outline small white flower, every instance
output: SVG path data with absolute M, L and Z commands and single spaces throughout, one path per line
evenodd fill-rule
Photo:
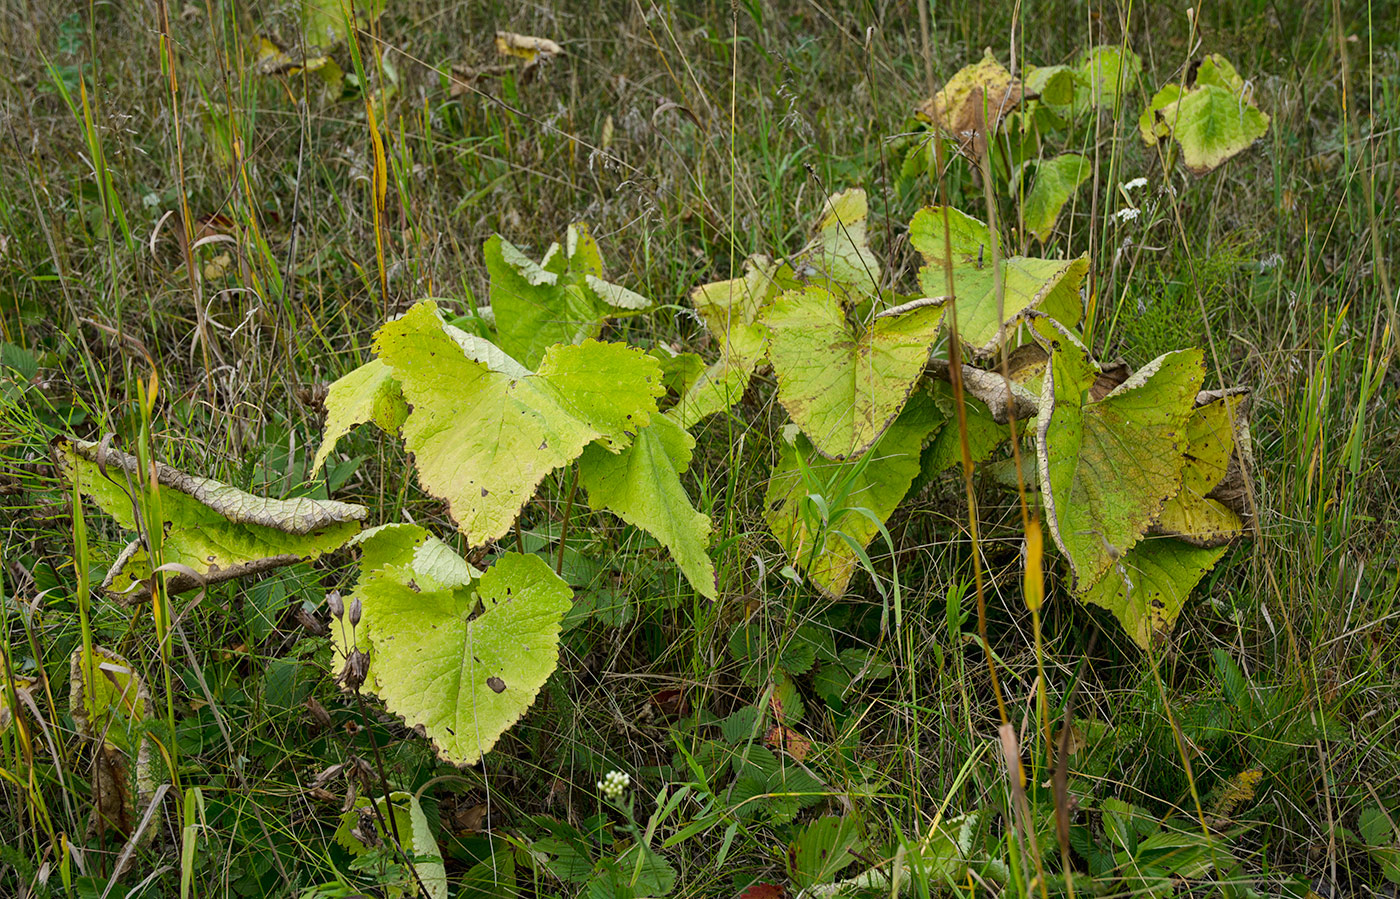
M 1141 210 L 1135 207 L 1126 207 L 1114 213 L 1115 220 L 1122 222 L 1129 222 L 1134 220 L 1139 217 Z
M 624 791 L 630 784 L 630 776 L 615 770 L 611 770 L 597 784 L 597 788 L 601 791 L 604 797 L 612 801 L 616 801 L 620 799 Z
M 1139 177 L 1133 179 L 1126 183 L 1121 185 L 1122 189 L 1126 192 L 1130 192 L 1134 190 L 1146 187 L 1149 181 L 1144 177 Z

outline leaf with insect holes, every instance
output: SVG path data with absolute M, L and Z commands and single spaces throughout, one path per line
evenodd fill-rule
M 390 368 L 380 360 L 374 359 L 346 374 L 330 385 L 325 402 L 327 417 L 322 441 L 314 459 L 313 472 L 319 471 L 338 441 L 357 425 L 371 421 L 387 434 L 396 434 L 408 411 L 398 384 Z
M 1062 209 L 1093 171 L 1089 159 L 1076 154 L 1063 154 L 1054 158 L 1042 161 L 1035 168 L 1034 181 L 1024 201 L 1022 211 L 1026 228 L 1038 240 L 1044 242 L 1051 234 Z
M 921 451 L 928 436 L 945 420 L 930 398 L 921 392 L 913 395 L 901 414 L 864 456 L 835 463 L 822 458 L 803 434 L 782 446 L 779 463 L 772 472 L 764 501 L 768 526 L 794 564 L 804 569 L 822 592 L 833 597 L 843 596 L 860 560 L 851 543 L 863 549 L 879 534 L 879 529 L 905 497 L 920 468 Z M 822 532 L 820 508 L 808 497 L 814 494 L 821 497 L 832 519 Z M 821 547 L 813 547 L 820 536 Z
M 821 454 L 837 459 L 863 454 L 895 419 L 922 374 L 942 323 L 944 308 L 937 304 L 892 309 L 876 317 L 867 328 L 854 325 L 836 296 L 824 287 L 814 286 L 784 293 L 768 310 L 763 318 L 770 331 L 769 357 L 777 376 L 779 401 Z
M 446 868 L 427 816 L 417 796 L 403 791 L 389 792 L 387 804 L 383 795 L 372 799 L 365 796 L 358 797 L 351 808 L 341 813 L 334 840 L 356 858 L 373 852 L 379 843 L 368 844 L 362 838 L 364 828 L 373 827 L 375 841 L 391 841 L 396 833 L 405 853 L 413 862 L 414 868 L 430 899 L 448 899 L 448 885 Z M 417 883 L 383 884 L 389 896 L 417 896 Z M 390 834 L 378 832 L 381 819 L 390 823 Z M 371 800 L 377 807 L 378 815 L 371 807 Z
M 1235 447 L 1235 422 L 1248 414 L 1249 394 L 1247 390 L 1235 390 L 1215 395 L 1206 403 L 1194 409 L 1186 427 L 1186 450 L 1181 489 L 1166 502 L 1156 525 L 1155 532 L 1177 537 L 1193 545 L 1208 548 L 1226 545 L 1243 533 L 1243 523 L 1237 512 L 1209 494 L 1225 479 Z
M 200 576 L 174 571 L 166 579 L 167 590 L 176 593 L 314 559 L 343 545 L 358 532 L 369 511 L 358 505 L 306 498 L 278 500 L 256 496 L 210 479 L 188 475 L 161 463 L 155 465 L 163 530 L 162 563 L 183 565 Z M 109 449 L 103 454 L 98 443 L 63 440 L 55 444 L 55 457 L 65 476 L 127 530 L 137 530 L 131 491 L 140 491 L 142 508 L 155 508 L 151 489 L 137 487 L 137 457 Z M 144 545 L 138 538 L 114 562 L 102 587 L 110 593 L 133 601 L 148 596 L 149 563 Z
M 579 462 L 580 481 L 587 491 L 591 508 L 610 510 L 629 523 L 646 530 L 668 548 L 693 588 L 711 600 L 717 596 L 714 567 L 707 553 L 711 525 L 708 517 L 694 509 L 679 477 L 688 469 L 695 441 L 670 415 L 653 415 L 648 426 L 638 431 L 630 446 L 615 455 L 597 444 L 586 448 Z
M 70 657 L 70 707 L 77 734 L 96 743 L 93 771 L 94 816 L 91 828 L 114 828 L 126 838 L 136 834 L 141 820 L 155 796 L 157 781 L 154 769 L 155 747 L 147 729 L 151 718 L 151 697 L 143 679 L 123 656 L 95 645 L 90 654 L 80 646 Z M 147 844 L 159 829 L 158 810 L 156 819 L 138 838 Z
M 809 277 L 816 276 L 826 279 L 836 291 L 850 294 L 854 301 L 878 293 L 881 273 L 879 261 L 867 244 L 868 199 L 865 190 L 853 188 L 833 195 L 826 200 L 814 228 L 816 235 L 809 250 L 800 256 L 794 266 L 800 270 L 810 269 Z
M 933 124 L 949 137 L 965 144 L 976 138 L 985 138 L 989 130 L 994 132 L 1001 122 L 1022 100 L 1024 93 L 1022 82 L 1002 66 L 988 48 L 980 61 L 965 67 L 953 75 L 938 93 L 922 102 L 917 110 L 919 117 Z
M 919 273 L 920 284 L 927 296 L 946 296 L 948 292 L 947 260 L 951 254 L 951 269 L 960 339 L 975 355 L 984 356 L 998 350 L 1010 329 L 1021 323 L 1029 310 L 1039 310 L 1071 328 L 1079 321 L 1082 306 L 1078 291 L 1088 271 L 1088 255 L 1067 261 L 1017 256 L 1001 260 L 1003 295 L 999 311 L 992 265 L 992 237 L 985 223 L 951 208 L 947 210 L 948 226 L 946 236 L 943 207 L 930 207 L 920 210 L 910 223 L 909 240 L 927 261 Z
M 350 541 L 349 545 L 359 550 L 358 574 L 360 583 L 366 583 L 375 572 L 391 568 L 402 575 L 404 582 L 432 592 L 470 586 L 482 573 L 456 554 L 448 545 L 419 525 L 406 523 L 390 523 L 366 530 Z M 374 627 L 375 612 L 373 606 L 361 597 L 361 621 L 355 626 L 343 616 L 329 622 L 334 653 L 334 671 L 342 670 L 352 649 L 367 653 L 371 652 L 370 635 Z M 355 591 L 343 603 L 349 607 L 359 594 Z M 378 685 L 370 678 L 367 682 L 374 690 Z
M 424 300 L 398 319 L 382 326 L 374 339 L 378 355 L 390 366 L 412 408 L 401 429 L 424 489 L 448 502 L 452 516 L 473 547 L 503 536 L 545 475 L 577 458 L 591 441 L 601 439 L 613 452 L 624 448 L 655 412 L 657 399 L 663 392 L 658 361 L 636 348 L 590 340 L 579 346 L 561 345 L 549 347 L 536 373 L 516 378 L 471 359 L 446 329 L 434 302 Z
M 565 247 L 553 244 L 540 264 L 497 234 L 485 242 L 484 254 L 490 279 L 491 308 L 495 318 L 500 347 L 528 367 L 537 365 L 552 344 L 573 344 L 599 336 L 607 319 L 649 308 L 652 302 L 639 294 L 604 280 L 600 252 L 586 225 L 575 222 L 566 232 Z
M 1076 590 L 1084 592 L 1097 583 L 1114 562 L 1134 546 L 1180 486 L 1187 445 L 1187 424 L 1205 371 L 1200 350 L 1178 351 L 1158 358 L 1097 401 L 1089 393 L 1100 371 L 1078 339 L 1048 318 L 1038 316 L 1034 326 L 1049 348 L 1050 360 L 1044 376 L 1037 427 L 1037 452 L 1040 485 L 1050 532 L 1069 563 Z
M 525 711 L 556 666 L 561 619 L 571 606 L 572 591 L 539 556 L 510 553 L 500 556 L 472 586 L 419 582 L 411 567 L 390 564 L 370 572 L 355 586 L 369 624 L 370 663 L 367 681 L 389 709 L 412 727 L 421 725 L 442 758 L 459 765 L 474 764 Z
M 1185 85 L 1169 84 L 1157 92 L 1139 119 L 1139 129 L 1145 143 L 1151 146 L 1168 137 L 1176 139 L 1181 148 L 1183 161 L 1188 170 L 1198 175 L 1211 171 L 1228 159 L 1247 149 L 1268 131 L 1269 117 L 1254 104 L 1252 88 L 1223 56 L 1211 53 L 1192 67 Z

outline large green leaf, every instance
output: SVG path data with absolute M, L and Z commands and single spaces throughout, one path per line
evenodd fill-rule
M 1077 60 L 1076 69 L 1078 85 L 1075 95 L 1075 105 L 1082 108 L 1095 106 L 1112 111 L 1121 93 L 1132 91 L 1142 70 L 1142 60 L 1135 52 L 1112 45 L 1099 45 L 1082 52 Z
M 156 468 L 163 533 L 162 563 L 186 566 L 200 577 L 174 571 L 166 579 L 167 590 L 178 592 L 262 572 L 295 562 L 314 559 L 342 545 L 358 532 L 368 512 L 363 506 L 306 498 L 277 500 L 256 496 L 207 478 L 194 477 L 157 462 Z M 67 477 L 126 529 L 137 530 L 134 498 L 140 496 L 142 508 L 154 508 L 151 487 L 140 488 L 137 483 L 138 462 L 136 457 L 83 441 L 63 441 L 56 445 L 55 457 Z M 126 548 L 111 568 L 102 587 L 111 593 L 132 600 L 147 596 L 150 565 L 144 545 L 139 538 Z
M 901 411 L 909 394 L 921 376 L 938 333 L 943 315 L 941 304 L 910 304 L 883 312 L 865 329 L 850 323 L 845 308 L 829 290 L 816 286 L 784 293 L 764 315 L 771 334 L 769 356 L 777 376 L 779 400 L 819 451 L 833 459 L 863 454 Z
M 1036 166 L 1034 182 L 1024 201 L 1022 211 L 1026 228 L 1037 239 L 1043 242 L 1049 237 L 1064 205 L 1092 173 L 1092 166 L 1088 158 L 1075 154 L 1064 154 L 1041 162 Z
M 1010 329 L 1021 322 L 1027 310 L 1041 310 L 1070 328 L 1077 324 L 1081 314 L 1080 287 L 1088 271 L 1087 255 L 1070 260 L 1054 260 L 1019 256 L 1001 259 L 1003 299 L 999 310 L 992 264 L 992 238 L 985 224 L 952 208 L 947 210 L 948 227 L 945 240 L 944 213 L 942 207 L 928 207 L 917 213 L 910 224 L 910 242 L 927 260 L 919 274 L 920 285 L 927 296 L 948 296 L 946 258 L 951 248 L 953 282 L 960 339 L 976 354 L 984 356 L 997 350 Z
M 1173 538 L 1149 538 L 1139 542 L 1108 568 L 1102 577 L 1083 594 L 1083 600 L 1111 610 L 1137 644 L 1145 649 L 1155 636 L 1169 632 L 1191 591 L 1207 571 L 1215 565 L 1225 550 L 1223 546 L 1212 548 L 1197 547 Z
M 837 462 L 825 461 L 802 433 L 782 445 L 780 462 L 771 474 L 764 502 L 769 528 L 793 562 L 806 570 L 815 584 L 826 594 L 836 597 L 843 595 L 860 559 L 851 544 L 866 548 L 907 493 L 920 468 L 920 456 L 926 439 L 945 420 L 931 399 L 920 391 L 912 396 L 902 413 L 863 457 Z M 825 506 L 829 520 L 823 524 L 821 506 Z M 818 504 L 810 496 L 821 497 Z
M 668 415 L 656 415 L 637 434 L 631 445 L 616 455 L 596 444 L 586 449 L 580 460 L 580 478 L 594 509 L 606 509 L 654 536 L 669 549 L 694 589 L 711 600 L 716 597 L 715 572 L 707 551 L 710 529 L 710 518 L 694 509 L 679 477 L 689 467 L 695 440 Z
M 485 242 L 484 255 L 490 277 L 490 299 L 501 347 L 528 367 L 537 366 L 550 345 L 577 343 L 600 334 L 606 319 L 650 307 L 650 301 L 633 291 L 603 280 L 602 258 L 585 224 L 577 223 L 568 227 L 564 249 L 552 244 L 543 263 L 536 264 L 526 254 L 497 234 Z
M 340 438 L 359 424 L 371 421 L 388 434 L 396 434 L 407 414 L 407 408 L 391 369 L 380 360 L 374 359 L 346 374 L 330 385 L 325 402 L 327 417 L 322 440 L 314 459 L 313 473 L 319 470 Z
M 648 421 L 663 390 L 657 359 L 624 345 L 594 342 L 549 347 L 537 373 L 515 378 L 470 358 L 444 326 L 435 304 L 427 300 L 381 328 L 374 339 L 377 352 L 393 370 L 412 409 L 401 428 L 424 489 L 448 501 L 451 514 L 472 545 L 480 545 L 504 535 L 543 477 L 575 459 L 589 442 L 602 438 L 613 450 L 623 448 Z
M 1187 441 L 1186 426 L 1205 371 L 1200 350 L 1179 351 L 1158 358 L 1097 401 L 1089 393 L 1101 371 L 1072 333 L 1039 316 L 1035 325 L 1048 344 L 1050 359 L 1044 378 L 1037 427 L 1037 448 L 1041 487 L 1050 532 L 1068 560 L 1076 587 L 1081 592 L 1094 585 L 1113 563 L 1136 544 L 1180 485 Z
M 1236 512 L 1209 494 L 1226 478 L 1235 449 L 1234 435 L 1237 419 L 1247 414 L 1248 391 L 1234 391 L 1217 395 L 1194 410 L 1186 428 L 1187 445 L 1181 488 L 1165 505 L 1155 528 L 1157 532 L 1178 537 L 1190 544 L 1207 548 L 1225 545 L 1243 533 L 1243 522 Z
M 363 796 L 356 799 L 352 807 L 341 814 L 333 839 L 354 856 L 365 856 L 375 849 L 379 841 L 390 840 L 395 832 L 401 841 L 401 848 L 414 862 L 414 868 L 430 899 L 448 899 L 448 884 L 445 865 L 428 819 L 417 796 L 403 791 L 392 791 L 387 801 L 382 795 L 373 799 Z M 383 885 L 391 896 L 418 896 L 417 882 Z M 390 823 L 390 834 L 378 833 L 380 819 Z M 364 828 L 374 829 L 374 842 L 366 843 Z M 371 807 L 371 800 L 377 806 L 378 814 Z
M 571 590 L 538 556 L 513 554 L 500 556 L 472 587 L 419 584 L 410 566 L 389 565 L 368 573 L 356 587 L 369 628 L 370 661 L 368 681 L 389 709 L 412 726 L 421 725 L 442 758 L 460 765 L 474 764 L 527 709 L 556 665 L 560 621 L 571 605 Z
M 1168 85 L 1157 92 L 1139 120 L 1140 133 L 1147 144 L 1152 145 L 1167 137 L 1173 137 L 1181 146 L 1183 163 L 1194 174 L 1204 174 L 1246 149 L 1267 132 L 1270 118 L 1254 104 L 1252 89 L 1225 58 L 1217 54 L 1210 54 L 1198 63 L 1187 85 Z

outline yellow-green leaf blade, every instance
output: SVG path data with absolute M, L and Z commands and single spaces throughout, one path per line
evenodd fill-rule
M 1099 372 L 1082 345 L 1068 331 L 1036 321 L 1050 345 L 1050 363 L 1045 372 L 1037 430 L 1039 476 L 1051 534 L 1068 559 L 1077 589 L 1083 591 L 1098 581 L 1111 564 L 1136 543 L 1179 487 L 1186 443 L 1185 427 L 1204 373 L 1201 352 L 1194 350 L 1163 355 L 1096 403 L 1088 394 Z
M 407 415 L 407 408 L 391 369 L 380 360 L 374 359 L 348 373 L 330 385 L 325 402 L 327 417 L 321 444 L 316 454 L 312 471 L 319 471 L 338 441 L 357 425 L 371 421 L 386 433 L 395 434 Z
M 420 483 L 431 493 L 446 500 L 459 528 L 474 546 L 502 537 L 547 473 L 574 460 L 591 441 L 601 438 L 620 446 L 645 425 L 662 389 L 657 361 L 630 347 L 592 342 L 579 346 L 551 346 L 537 373 L 516 379 L 467 357 L 445 328 L 434 303 L 424 302 L 381 328 L 375 339 L 376 351 L 393 369 L 412 408 L 402 427 L 407 448 L 413 453 Z
M 820 452 L 834 459 L 857 455 L 869 448 L 899 413 L 926 365 L 943 317 L 943 306 L 935 304 L 922 305 L 899 314 L 880 317 L 858 335 L 836 297 L 822 286 L 788 292 L 775 301 L 763 319 L 770 329 L 769 357 L 778 378 L 778 399 Z
M 629 523 L 648 531 L 669 549 L 691 586 L 711 600 L 717 596 L 714 567 L 707 553 L 711 524 L 708 517 L 694 509 L 679 476 L 689 467 L 695 440 L 668 415 L 655 415 L 648 426 L 640 431 L 629 447 L 614 455 L 597 444 L 586 449 L 580 461 L 580 480 L 587 491 L 591 508 L 610 510 Z
M 475 763 L 528 708 L 557 663 L 560 621 L 571 605 L 571 590 L 539 557 L 512 553 L 500 557 L 481 577 L 474 592 L 464 587 L 416 591 L 393 566 L 373 573 L 356 589 L 375 624 L 370 633 L 372 677 L 387 708 L 412 726 L 421 725 L 444 759 L 463 765 Z M 479 600 L 484 610 L 471 618 Z
M 1153 538 L 1139 542 L 1106 572 L 1083 596 L 1084 601 L 1106 608 L 1116 616 L 1126 631 L 1140 647 L 1146 648 L 1155 636 L 1169 632 L 1194 587 L 1222 556 L 1226 548 L 1200 548 L 1171 538 Z

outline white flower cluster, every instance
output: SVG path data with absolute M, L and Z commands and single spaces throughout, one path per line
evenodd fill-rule
M 1138 177 L 1127 182 L 1121 185 L 1122 189 L 1126 192 L 1131 192 L 1137 189 L 1143 188 L 1147 186 L 1148 182 L 1145 177 Z
M 612 801 L 616 801 L 620 799 L 624 791 L 630 784 L 630 776 L 615 770 L 611 770 L 597 784 L 597 788 L 601 791 L 604 797 Z
M 1132 221 L 1138 218 L 1141 211 L 1135 207 L 1126 207 L 1114 213 L 1114 218 L 1119 221 L 1123 222 Z

